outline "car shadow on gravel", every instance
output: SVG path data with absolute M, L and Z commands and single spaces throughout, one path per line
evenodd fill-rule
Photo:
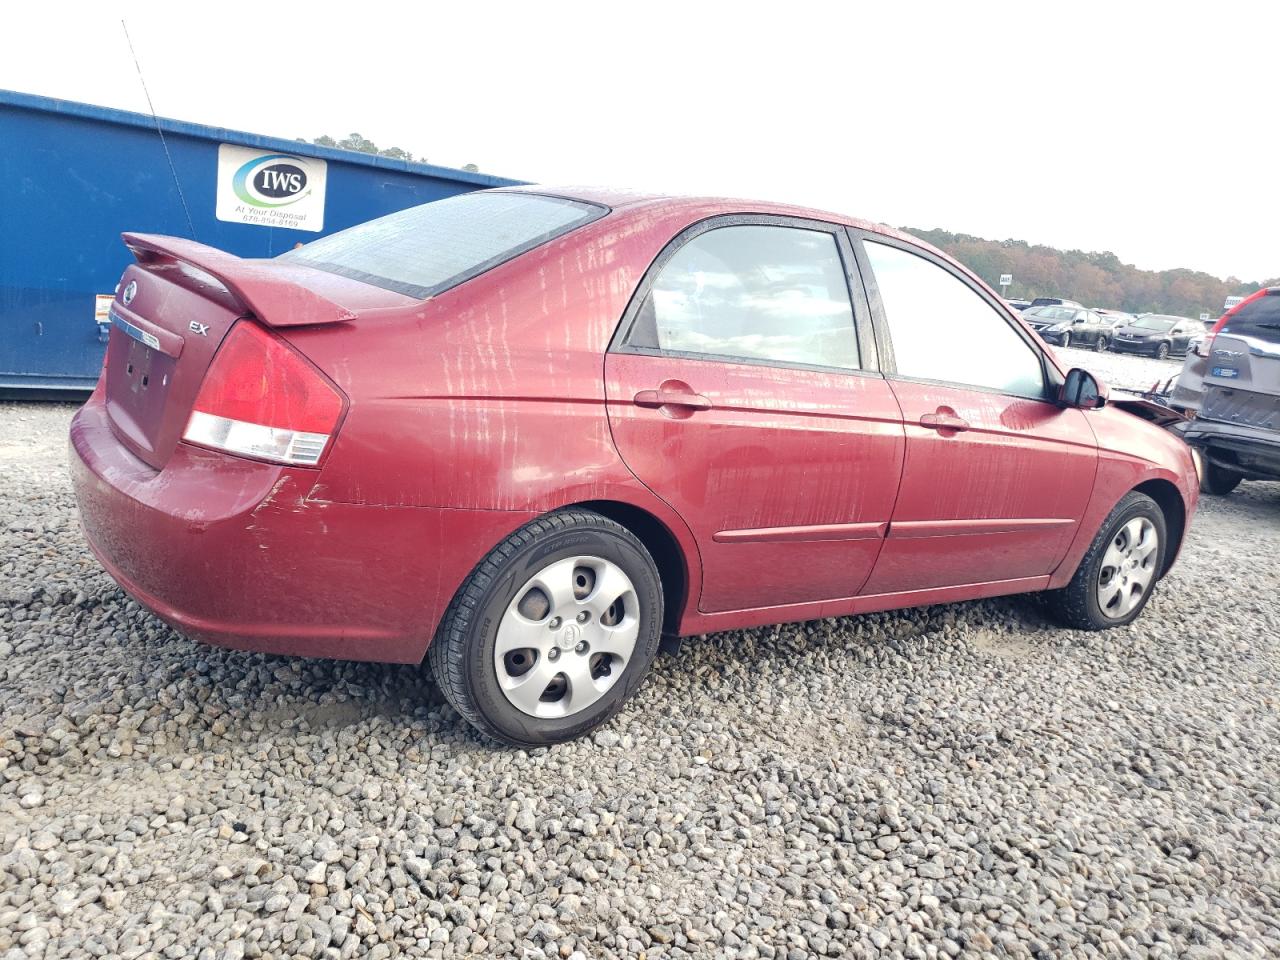
M 667 683 L 711 693 L 707 704 L 715 702 L 713 674 L 750 669 L 751 664 L 766 661 L 800 674 L 810 667 L 805 658 L 858 648 L 869 662 L 888 657 L 928 655 L 919 648 L 922 641 L 958 633 L 978 652 L 1006 657 L 1027 658 L 1039 651 L 1046 632 L 1062 629 L 1047 615 L 1036 594 L 1006 597 L 792 623 L 690 637 L 677 655 L 660 655 L 651 669 Z M 182 638 L 200 652 L 203 660 L 222 659 L 222 669 L 237 676 L 234 698 L 242 708 L 253 706 L 244 720 L 281 732 L 318 733 L 341 730 L 375 720 L 396 724 L 425 723 L 431 736 L 458 736 L 477 744 L 506 750 L 474 733 L 443 697 L 426 664 L 386 664 L 251 654 L 205 646 Z

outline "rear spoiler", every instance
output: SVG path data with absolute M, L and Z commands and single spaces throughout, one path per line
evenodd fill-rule
M 142 266 L 186 265 L 212 278 L 262 323 L 275 328 L 332 323 L 355 319 L 355 315 L 345 307 L 311 290 L 303 282 L 315 273 L 304 266 L 271 261 L 247 260 L 193 241 L 160 235 L 123 233 L 122 240 Z

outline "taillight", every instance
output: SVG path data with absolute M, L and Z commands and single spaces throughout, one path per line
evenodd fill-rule
M 1217 334 L 1225 323 L 1231 312 L 1230 311 L 1219 318 L 1203 339 L 1197 344 L 1196 353 L 1202 357 L 1210 357 L 1212 344 Z
M 307 467 L 319 462 L 337 426 L 343 410 L 344 398 L 324 377 L 286 343 L 251 322 L 242 321 L 233 328 L 218 351 L 200 389 L 182 439 L 186 441 L 240 455 Z

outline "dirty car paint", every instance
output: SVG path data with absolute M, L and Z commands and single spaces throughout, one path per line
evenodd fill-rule
M 1167 482 L 1192 514 L 1195 480 L 1181 442 L 1119 409 L 1088 410 L 883 377 L 875 368 L 855 374 L 617 353 L 609 345 L 645 271 L 674 236 L 708 217 L 741 213 L 815 218 L 909 240 L 890 228 L 780 205 L 560 191 L 613 208 L 609 214 L 424 301 L 307 268 L 233 258 L 166 238 L 132 238 L 139 261 L 125 275 L 139 284 L 133 314 L 185 340 L 171 368 L 149 361 L 169 383 L 140 396 L 141 361 L 124 332 L 113 331 L 106 376 L 72 425 L 73 476 L 87 535 L 106 568 L 140 600 L 181 629 L 210 642 L 274 652 L 406 662 L 421 659 L 452 596 L 489 550 L 533 517 L 570 504 L 601 504 L 645 514 L 672 545 L 683 593 L 669 597 L 674 631 L 682 634 L 1058 586 L 1066 582 L 1109 509 L 1140 482 Z M 347 403 L 332 443 L 317 467 L 283 467 L 193 447 L 178 438 L 222 336 L 236 322 L 263 323 L 340 389 Z M 685 417 L 636 400 L 659 387 L 696 392 L 709 406 Z M 973 428 L 959 435 L 921 426 L 921 417 L 941 412 L 965 418 Z M 181 334 L 192 320 L 208 326 L 208 337 Z

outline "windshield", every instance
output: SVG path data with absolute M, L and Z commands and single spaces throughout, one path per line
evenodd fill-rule
M 1176 321 L 1175 320 L 1159 317 L 1151 316 L 1137 319 L 1130 325 L 1137 328 L 1146 329 L 1162 332 L 1167 331 L 1173 327 Z
M 420 205 L 349 228 L 281 255 L 278 260 L 303 264 L 419 298 L 429 298 L 606 214 L 607 208 L 571 200 L 522 193 L 474 192 Z
M 1025 315 L 1031 315 L 1042 319 L 1059 321 L 1072 319 L 1076 311 L 1072 308 L 1066 308 L 1059 306 L 1042 306 L 1025 311 Z

